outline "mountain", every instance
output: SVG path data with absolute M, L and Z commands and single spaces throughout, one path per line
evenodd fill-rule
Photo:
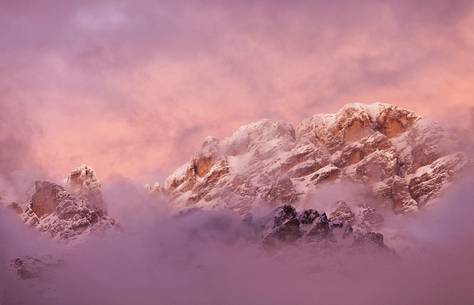
M 383 234 L 363 229 L 354 224 L 355 219 L 353 215 L 343 214 L 349 210 L 345 203 L 340 202 L 338 208 L 329 216 L 316 210 L 312 209 L 303 210 L 299 212 L 291 205 L 284 205 L 277 208 L 269 215 L 273 217 L 268 221 L 269 216 L 257 219 L 256 223 L 262 222 L 261 228 L 263 232 L 261 234 L 263 247 L 272 248 L 280 244 L 299 242 L 306 244 L 316 242 L 319 247 L 325 247 L 333 245 L 342 245 L 359 249 L 363 247 L 368 248 L 372 247 L 372 250 L 386 250 L 390 249 L 384 243 L 384 238 Z
M 266 119 L 241 127 L 229 137 L 220 140 L 210 137 L 206 139 L 201 148 L 190 160 L 168 177 L 162 187 L 158 184 L 149 188 L 152 192 L 167 196 L 178 210 L 197 208 L 226 208 L 243 215 L 252 214 L 252 210 L 260 206 L 275 208 L 286 205 L 295 207 L 304 214 L 300 205 L 325 186 L 349 183 L 363 186 L 369 193 L 361 204 L 336 200 L 332 206 L 323 208 L 331 221 L 347 222 L 359 232 L 368 232 L 378 229 L 383 219 L 377 207 L 389 207 L 396 213 L 406 213 L 418 210 L 437 198 L 451 181 L 472 163 L 461 148 L 462 141 L 436 123 L 397 106 L 377 103 L 368 105 L 350 103 L 334 114 L 319 114 L 304 120 L 295 127 L 290 124 Z M 60 240 L 74 240 L 115 225 L 115 221 L 108 216 L 99 181 L 91 168 L 84 165 L 70 172 L 63 185 L 45 181 L 36 181 L 31 199 L 24 205 L 11 205 L 24 222 Z
M 108 217 L 105 205 L 102 196 L 101 185 L 94 171 L 89 167 L 84 165 L 70 172 L 67 178 L 65 186 L 46 181 L 36 181 L 34 185 L 34 192 L 31 198 L 26 204 L 24 211 L 18 204 L 14 206 L 16 212 L 20 214 L 24 222 L 40 230 L 49 234 L 55 239 L 68 241 L 75 240 L 87 235 L 92 232 L 102 230 L 105 228 L 114 226 L 115 222 L 112 218 Z
M 345 106 L 335 114 L 318 114 L 304 120 L 295 127 L 288 123 L 266 119 L 243 126 L 230 136 L 221 140 L 211 137 L 206 138 L 200 150 L 186 163 L 169 176 L 162 185 L 157 183 L 152 187 L 148 187 L 151 192 L 164 194 L 173 200 L 179 209 L 224 207 L 244 215 L 260 204 L 275 206 L 302 202 L 323 186 L 331 184 L 350 183 L 366 187 L 375 201 L 384 206 L 389 206 L 396 213 L 406 213 L 418 210 L 437 198 L 445 187 L 468 166 L 473 165 L 461 148 L 462 141 L 436 123 L 398 106 L 378 103 L 372 104 L 353 103 Z
M 200 215 L 209 221 L 200 224 L 194 212 L 203 212 L 207 209 L 228 209 L 242 216 L 238 218 L 244 228 L 241 233 L 243 238 L 270 251 L 289 244 L 313 247 L 330 255 L 344 249 L 351 252 L 368 251 L 390 256 L 397 256 L 384 227 L 384 214 L 380 209 L 388 207 L 395 213 L 407 213 L 416 211 L 433 202 L 453 180 L 473 163 L 462 150 L 462 139 L 437 124 L 410 111 L 393 105 L 381 104 L 348 104 L 336 113 L 315 115 L 304 120 L 295 127 L 285 122 L 263 120 L 241 127 L 230 136 L 220 140 L 208 136 L 198 153 L 166 179 L 163 185 L 156 184 L 148 189 L 153 193 L 169 198 L 178 213 L 169 214 L 173 222 L 189 222 L 193 237 L 214 228 L 220 231 L 227 220 L 220 214 Z M 25 223 L 61 241 L 79 241 L 93 233 L 117 226 L 115 220 L 108 216 L 99 180 L 91 168 L 84 165 L 70 172 L 63 185 L 45 181 L 35 181 L 32 198 L 23 205 L 11 205 Z M 48 255 L 38 256 L 17 256 L 9 260 L 9 268 L 21 279 L 41 278 L 43 273 L 62 265 L 62 258 Z M 304 202 L 313 198 L 318 201 L 318 191 L 326 187 L 342 185 L 330 207 L 316 208 L 305 206 Z M 351 190 L 346 184 L 361 185 L 365 191 L 363 202 L 348 202 L 336 198 Z M 213 215 L 219 215 L 218 225 L 212 225 Z M 259 211 L 258 207 L 272 208 Z

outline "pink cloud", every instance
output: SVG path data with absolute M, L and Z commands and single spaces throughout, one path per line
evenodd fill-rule
M 80 163 L 89 163 L 104 178 L 121 175 L 144 181 L 162 177 L 189 158 L 207 134 L 223 138 L 240 125 L 265 117 L 287 120 L 294 123 L 315 113 L 334 111 L 345 103 L 357 101 L 368 102 L 378 101 L 398 104 L 439 119 L 469 120 L 467 108 L 474 105 L 472 84 L 474 80 L 472 26 L 474 18 L 472 5 L 467 1 L 424 1 L 420 2 L 394 1 L 341 2 L 336 5 L 321 1 L 292 3 L 263 1 L 258 3 L 246 2 L 183 2 L 125 1 L 119 5 L 106 1 L 100 3 L 81 1 L 73 3 L 50 1 L 43 6 L 12 2 L 2 4 L 0 33 L 3 40 L 0 50 L 1 87 L 11 93 L 0 101 L 10 109 L 21 108 L 26 121 L 35 126 L 28 135 L 24 159 L 58 178 Z

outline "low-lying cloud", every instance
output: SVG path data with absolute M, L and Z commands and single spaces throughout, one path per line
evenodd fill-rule
M 27 228 L 2 211 L 1 218 L 1 237 L 3 262 L 17 255 L 51 255 L 61 261 L 59 265 L 42 270 L 41 277 L 24 280 L 17 279 L 13 273 L 2 270 L 1 304 L 72 304 L 249 304 L 398 304 L 472 304 L 474 297 L 472 286 L 474 268 L 471 262 L 474 251 L 471 241 L 474 236 L 472 194 L 472 179 L 466 179 L 443 197 L 437 205 L 411 217 L 394 217 L 391 226 L 397 226 L 402 236 L 411 242 L 409 248 L 400 248 L 397 256 L 377 254 L 377 252 L 356 252 L 345 249 L 328 249 L 312 246 L 289 246 L 274 252 L 265 250 L 259 245 L 249 223 L 225 211 L 198 211 L 178 216 L 172 214 L 164 201 L 159 205 L 151 202 L 139 189 L 125 181 L 114 185 L 105 190 L 105 197 L 113 203 L 109 207 L 110 213 L 120 222 L 120 229 L 108 231 L 103 237 L 92 237 L 86 241 L 71 247 L 58 246 L 43 238 L 36 232 Z

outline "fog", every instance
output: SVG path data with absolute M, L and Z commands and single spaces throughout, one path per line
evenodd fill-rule
M 91 236 L 83 242 L 67 246 L 55 243 L 20 223 L 16 216 L 5 211 L 0 213 L 1 257 L 4 263 L 13 258 L 26 255 L 41 257 L 48 254 L 57 262 L 40 270 L 40 277 L 20 281 L 12 271 L 2 270 L 2 305 L 29 304 L 208 304 L 431 304 L 472 304 L 474 300 L 473 279 L 474 235 L 472 177 L 467 177 L 442 197 L 438 203 L 418 214 L 387 219 L 387 227 L 397 230 L 399 241 L 391 244 L 398 255 L 391 255 L 370 251 L 356 251 L 344 248 L 332 249 L 306 244 L 290 245 L 271 252 L 262 248 L 249 222 L 226 211 L 196 211 L 179 215 L 172 213 L 166 202 L 154 202 L 138 187 L 126 180 L 115 181 L 104 189 L 110 213 L 121 224 L 118 229 L 109 230 L 103 236 Z

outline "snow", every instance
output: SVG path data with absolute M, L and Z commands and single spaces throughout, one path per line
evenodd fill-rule
M 274 183 L 280 178 L 290 177 L 285 189 L 279 188 L 282 198 L 303 197 L 317 187 L 315 184 L 338 183 L 345 180 L 366 185 L 377 191 L 378 187 L 383 185 L 391 192 L 392 185 L 384 180 L 398 174 L 400 179 L 411 179 L 416 170 L 425 171 L 431 176 L 438 174 L 429 167 L 418 169 L 414 147 L 418 145 L 425 145 L 427 149 L 418 151 L 447 155 L 445 151 L 441 151 L 439 143 L 450 137 L 436 124 L 417 116 L 412 112 L 397 106 L 380 103 L 367 104 L 353 103 L 345 106 L 335 113 L 314 115 L 298 124 L 295 130 L 289 123 L 266 119 L 242 126 L 230 136 L 220 141 L 213 138 L 207 138 L 204 147 L 217 148 L 211 154 L 210 169 L 204 177 L 195 176 L 189 169 L 194 159 L 198 160 L 205 154 L 202 150 L 195 155 L 192 160 L 181 167 L 166 180 L 164 188 L 178 202 L 186 201 L 198 192 L 204 194 L 198 202 L 192 202 L 191 206 L 234 206 L 241 210 L 249 210 L 250 206 L 262 201 L 272 192 Z M 445 162 L 442 168 L 436 167 L 440 172 L 451 171 L 457 173 L 465 165 L 453 162 Z M 185 187 L 174 188 L 171 183 L 175 179 L 182 180 Z M 359 125 L 352 125 L 353 120 L 358 120 L 364 124 L 362 131 L 354 130 Z M 308 168 L 309 174 L 304 173 L 292 176 L 296 170 Z M 345 140 L 346 128 L 352 128 L 346 132 L 357 135 Z M 213 181 L 211 185 L 206 184 L 211 173 Z M 406 198 L 402 201 L 406 203 L 414 202 L 412 198 Z M 399 120 L 400 127 L 393 125 L 393 120 Z M 207 202 L 206 195 L 212 196 L 212 200 Z M 407 191 L 399 196 L 411 196 Z M 223 170 L 222 166 L 228 166 L 229 170 Z M 403 171 L 398 168 L 405 163 Z M 405 209 L 413 209 L 412 204 Z
M 102 196 L 100 183 L 96 176 L 94 171 L 89 167 L 84 165 L 71 172 L 66 180 L 68 184 L 64 187 L 50 182 L 38 181 L 35 184 L 35 193 L 32 198 L 27 202 L 25 211 L 21 215 L 23 221 L 43 232 L 45 232 L 55 239 L 68 242 L 80 240 L 84 236 L 89 234 L 94 231 L 99 231 L 114 225 L 115 221 L 107 215 L 104 202 L 102 200 Z M 35 199 L 37 193 L 41 200 Z M 47 209 L 43 208 L 48 205 Z
M 248 152 L 238 156 L 228 156 L 227 159 L 230 168 L 233 174 L 238 174 L 245 173 L 245 172 L 248 167 L 248 165 L 252 158 L 252 152 Z
M 190 165 L 188 161 L 187 163 L 186 163 L 182 165 L 177 169 L 165 180 L 164 185 L 165 188 L 169 188 L 175 179 L 179 179 L 185 176 L 186 172 L 188 169 Z

